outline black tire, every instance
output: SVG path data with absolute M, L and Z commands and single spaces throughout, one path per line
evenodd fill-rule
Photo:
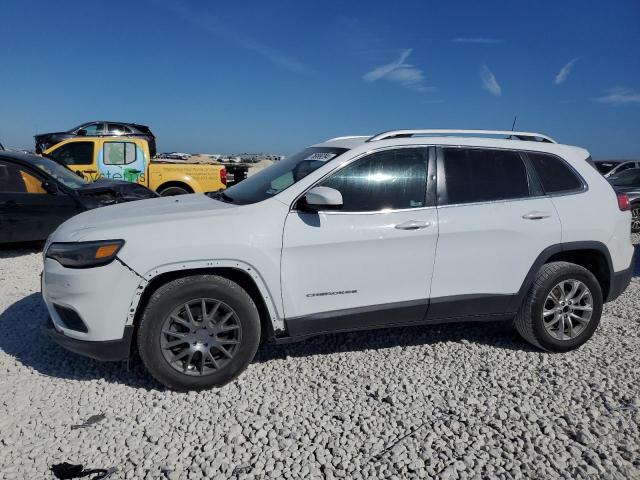
M 521 336 L 532 345 L 544 350 L 554 352 L 564 352 L 576 349 L 585 343 L 593 334 L 599 325 L 602 312 L 603 301 L 601 287 L 594 275 L 588 270 L 578 265 L 566 262 L 552 262 L 542 266 L 537 275 L 514 321 L 514 325 Z M 590 319 L 583 331 L 573 338 L 562 340 L 555 338 L 547 332 L 543 324 L 543 308 L 550 292 L 559 282 L 570 279 L 579 281 L 585 284 L 591 292 L 593 307 Z
M 185 188 L 177 186 L 171 186 L 161 189 L 158 193 L 162 196 L 172 196 L 183 195 L 191 193 L 190 191 L 189 191 Z
M 237 377 L 248 365 L 253 360 L 261 339 L 261 328 L 259 314 L 254 302 L 247 292 L 238 285 L 226 278 L 214 275 L 195 275 L 174 280 L 162 286 L 151 296 L 142 316 L 137 335 L 138 350 L 143 363 L 150 374 L 161 383 L 172 389 L 180 391 L 199 390 L 223 386 Z M 172 312 L 181 305 L 195 300 L 204 298 L 222 302 L 235 312 L 242 333 L 233 357 L 218 370 L 207 374 L 196 376 L 181 372 L 174 368 L 165 357 L 161 346 L 163 325 Z

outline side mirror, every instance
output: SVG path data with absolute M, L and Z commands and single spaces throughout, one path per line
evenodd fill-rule
M 77 135 L 80 136 L 85 136 L 87 135 L 87 131 L 85 129 L 81 129 L 77 131 Z
M 308 211 L 339 210 L 343 207 L 343 200 L 342 195 L 338 190 L 328 187 L 314 187 L 306 193 L 298 203 L 301 210 Z
M 59 193 L 59 189 L 57 185 L 57 184 L 54 183 L 49 181 L 46 181 L 42 182 L 41 187 L 48 193 L 54 195 L 58 193 Z

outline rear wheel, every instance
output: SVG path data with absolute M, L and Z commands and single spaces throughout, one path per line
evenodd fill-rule
M 254 358 L 260 339 L 260 323 L 258 311 L 251 297 L 238 285 L 223 277 L 212 275 L 198 275 L 175 280 L 161 287 L 153 294 L 143 315 L 138 333 L 138 346 L 141 358 L 148 371 L 160 382 L 175 390 L 200 390 L 224 385 L 238 376 Z
M 191 193 L 186 188 L 178 186 L 171 186 L 160 189 L 158 193 L 162 196 L 170 196 L 183 195 Z
M 534 345 L 547 351 L 564 352 L 578 348 L 591 337 L 599 324 L 602 310 L 602 292 L 598 281 L 590 271 L 578 265 L 566 262 L 554 262 L 545 265 L 541 268 L 515 319 L 515 327 L 523 338 Z
M 631 232 L 636 233 L 640 232 L 640 204 L 636 204 L 632 206 L 631 215 L 632 213 Z

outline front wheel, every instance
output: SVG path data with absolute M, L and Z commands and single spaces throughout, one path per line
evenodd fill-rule
M 523 338 L 532 344 L 547 351 L 564 352 L 578 348 L 591 337 L 599 324 L 603 305 L 602 292 L 598 281 L 590 271 L 578 265 L 566 262 L 553 262 L 542 266 L 515 319 L 515 327 Z
M 140 356 L 145 366 L 154 378 L 170 388 L 181 391 L 198 390 L 222 386 L 235 378 L 244 370 L 254 357 L 260 341 L 260 323 L 258 311 L 251 297 L 237 284 L 223 277 L 212 275 L 197 275 L 174 280 L 159 288 L 151 297 L 142 317 L 137 337 Z

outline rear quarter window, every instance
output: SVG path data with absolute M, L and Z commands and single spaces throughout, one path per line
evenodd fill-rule
M 569 165 L 557 156 L 541 153 L 534 153 L 528 152 L 528 156 L 534 167 L 546 194 L 562 193 L 580 190 L 583 188 L 583 183 Z

